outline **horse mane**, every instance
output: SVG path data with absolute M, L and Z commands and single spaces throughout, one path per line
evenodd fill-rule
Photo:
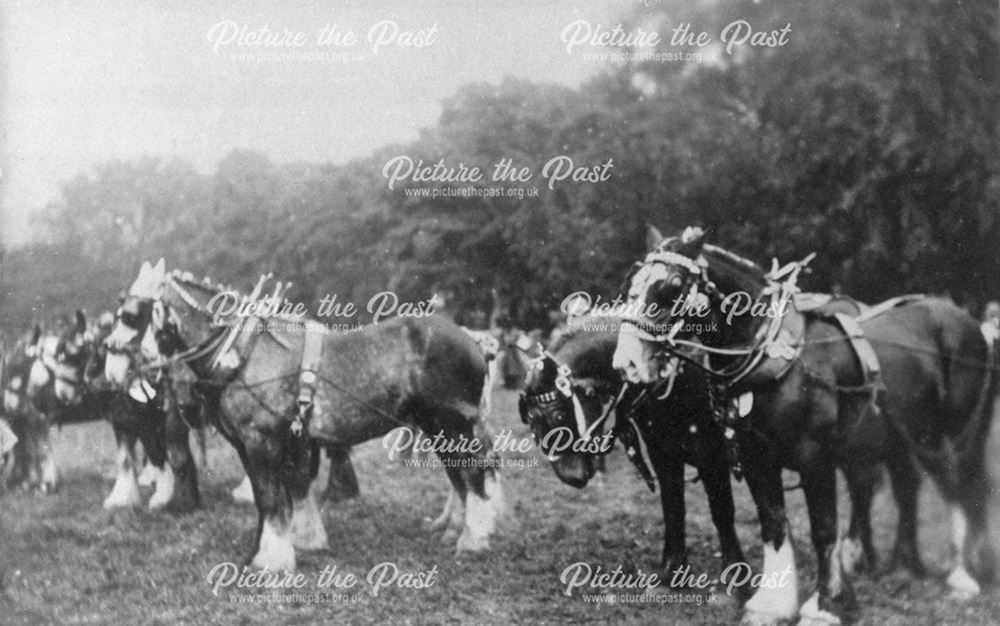
M 732 263 L 748 270 L 764 273 L 764 271 L 758 264 L 745 257 L 736 254 L 728 250 L 712 244 L 705 243 L 701 245 L 703 251 L 713 255 L 722 257 Z M 666 239 L 656 247 L 656 251 L 667 251 L 680 252 L 680 248 L 686 244 L 681 237 L 674 236 Z
M 568 343 L 576 339 L 585 334 L 597 334 L 601 333 L 592 327 L 598 325 L 610 325 L 618 323 L 618 318 L 606 317 L 589 314 L 576 318 L 563 328 L 556 338 L 547 348 L 549 352 L 554 353 L 560 350 Z
M 730 251 L 711 244 L 704 244 L 703 249 L 707 252 L 723 257 L 733 263 L 741 266 L 747 269 L 763 273 L 765 271 L 758 264 L 744 257 L 738 255 Z
M 227 285 L 221 283 L 215 282 L 207 276 L 199 280 L 190 272 L 175 269 L 170 272 L 168 276 L 175 281 L 185 286 L 218 292 L 231 291 L 235 293 L 239 293 L 238 291 Z

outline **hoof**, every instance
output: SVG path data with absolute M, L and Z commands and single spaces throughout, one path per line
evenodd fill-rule
M 138 485 L 145 487 L 153 486 L 156 480 L 156 475 L 159 473 L 151 463 L 146 463 L 144 466 L 137 479 Z
M 485 552 L 490 550 L 490 542 L 488 537 L 475 537 L 465 531 L 458 539 L 456 546 L 456 553 L 478 553 Z
M 868 558 L 860 541 L 855 539 L 844 538 L 841 543 L 841 564 L 845 572 L 849 574 L 858 574 L 866 572 L 870 569 Z
M 957 567 L 949 575 L 947 579 L 947 583 L 952 592 L 952 596 L 959 599 L 969 599 L 980 594 L 981 590 L 980 586 L 963 567 Z
M 740 622 L 740 626 L 781 626 L 790 623 L 790 618 L 778 616 L 770 613 L 750 612 L 744 612 Z
M 293 514 L 291 523 L 293 544 L 296 549 L 311 551 L 325 550 L 329 549 L 328 538 L 314 497 L 311 492 L 302 502 L 293 502 Z
M 841 618 L 831 612 L 820 609 L 818 605 L 818 594 L 814 593 L 807 602 L 803 605 L 799 614 L 800 618 L 798 622 L 798 626 L 832 626 L 842 624 Z
M 117 480 L 111 492 L 106 498 L 103 503 L 103 508 L 107 510 L 119 508 L 137 507 L 141 506 L 142 502 L 138 487 L 134 480 L 126 480 Z
M 889 570 L 902 568 L 908 570 L 913 577 L 919 579 L 924 579 L 927 575 L 926 571 L 919 556 L 909 551 L 896 549 L 893 553 L 889 566 Z
M 447 545 L 455 544 L 459 539 L 461 531 L 453 527 L 449 527 L 443 534 L 440 540 L 441 543 Z
M 359 497 L 359 492 L 353 492 L 327 489 L 323 493 L 321 497 L 322 500 L 332 503 L 338 503 L 348 501 Z
M 277 572 L 287 571 L 292 573 L 296 567 L 295 549 L 290 538 L 277 532 L 269 521 L 265 521 L 263 527 L 257 552 L 251 560 L 250 564 L 252 568 Z
M 173 497 L 174 493 L 174 475 L 170 464 L 165 464 L 162 470 L 155 468 L 152 470 L 153 478 L 156 488 L 154 493 L 149 500 L 148 507 L 150 511 L 158 510 L 167 506 Z

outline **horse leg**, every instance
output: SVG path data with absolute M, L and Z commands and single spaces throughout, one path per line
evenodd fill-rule
M 741 437 L 742 459 L 744 474 L 758 510 L 764 554 L 762 579 L 772 581 L 773 585 L 759 587 L 745 604 L 744 623 L 755 624 L 770 624 L 778 620 L 794 618 L 798 612 L 798 581 L 793 549 L 786 519 L 783 487 L 781 477 L 781 467 L 774 459 L 769 446 L 750 437 Z M 728 584 L 727 593 L 731 593 L 737 587 L 745 585 L 747 581 L 737 578 L 738 574 L 730 578 L 725 576 L 721 582 Z
M 33 435 L 27 430 L 27 421 L 23 416 L 10 415 L 10 424 L 15 435 L 18 439 L 10 453 L 12 457 L 10 473 L 7 477 L 7 487 L 11 489 L 24 487 L 28 481 L 32 439 Z
M 966 599 L 979 594 L 982 590 L 979 584 L 968 571 L 970 555 L 976 561 L 986 533 L 986 513 L 988 505 L 989 489 L 981 463 L 964 463 L 951 446 L 944 446 L 945 455 L 953 455 L 951 465 L 958 468 L 958 480 L 951 481 L 941 480 L 942 490 L 949 508 L 952 528 L 951 540 L 954 557 L 954 565 L 947 579 L 947 583 L 957 597 Z
M 607 470 L 606 465 L 606 455 L 602 454 L 593 456 L 594 475 L 589 482 L 595 489 L 602 490 L 606 488 L 606 479 L 605 479 Z
M 852 466 L 843 468 L 851 500 L 851 517 L 847 537 L 842 539 L 841 561 L 845 570 L 851 575 L 864 571 L 874 571 L 877 561 L 877 555 L 872 541 L 871 505 L 880 477 L 880 469 L 874 465 Z
M 143 487 L 153 486 L 158 475 L 156 470 L 150 460 L 144 443 L 141 452 L 137 452 L 136 457 L 138 466 L 142 467 L 137 480 L 139 485 Z
M 165 416 L 161 410 L 146 403 L 139 403 L 128 399 L 118 410 L 122 413 L 114 418 L 130 421 L 130 429 L 135 429 L 147 455 L 147 463 L 142 472 L 149 476 L 150 483 L 156 487 L 148 503 L 148 510 L 162 509 L 168 502 L 174 486 L 174 474 L 169 464 L 164 438 L 164 426 Z M 141 474 L 138 483 L 142 484 Z
M 664 522 L 664 544 L 659 575 L 662 580 L 673 586 L 672 580 L 687 566 L 687 558 L 685 524 L 684 477 L 684 463 L 672 454 L 670 459 L 658 459 L 656 470 L 659 480 L 661 506 Z
M 136 436 L 119 425 L 113 425 L 117 443 L 116 462 L 117 476 L 111 492 L 104 500 L 103 507 L 108 509 L 137 506 L 141 505 L 141 498 L 136 477 L 137 470 L 135 456 L 135 448 Z
M 350 457 L 350 448 L 329 444 L 326 447 L 327 456 L 330 460 L 330 467 L 326 490 L 323 494 L 323 499 L 334 503 L 355 498 L 359 495 L 358 481 Z
M 898 510 L 898 527 L 891 560 L 891 567 L 905 566 L 914 577 L 923 578 L 926 573 L 919 554 L 917 539 L 917 512 L 919 489 L 921 479 L 912 459 L 907 453 L 902 453 L 891 456 L 886 462 L 891 479 L 893 494 Z
M 799 624 L 840 624 L 842 617 L 852 622 L 859 608 L 848 576 L 844 570 L 841 557 L 842 552 L 838 535 L 836 472 L 832 465 L 823 464 L 800 473 L 809 514 L 811 535 L 817 559 L 817 590 L 803 606 L 800 612 L 802 618 Z
M 39 462 L 41 471 L 39 488 L 42 494 L 53 493 L 57 488 L 59 476 L 58 469 L 56 466 L 50 438 L 52 429 L 47 420 L 40 427 L 38 443 Z
M 457 541 L 456 548 L 458 552 L 477 552 L 489 550 L 489 537 L 494 533 L 503 507 L 502 500 L 502 491 L 498 472 L 492 468 L 458 469 L 466 489 L 464 495 L 465 514 L 462 532 Z
M 286 441 L 284 457 L 284 471 L 283 481 L 288 487 L 292 501 L 292 516 L 291 523 L 293 543 L 295 548 L 303 550 L 324 550 L 329 548 L 328 539 L 312 486 L 318 472 L 321 451 L 318 443 L 305 436 L 290 436 Z
M 444 531 L 441 542 L 447 544 L 456 542 L 462 528 L 464 519 L 464 499 L 455 486 L 451 473 L 449 471 L 449 491 L 447 499 L 441 514 L 435 519 L 426 525 L 426 529 L 431 532 Z
M 711 514 L 719 539 L 724 571 L 734 565 L 747 562 L 735 530 L 735 511 L 728 465 L 723 461 L 724 457 L 718 456 L 719 462 L 699 468 L 700 477 L 708 499 Z M 753 591 L 750 587 L 742 586 L 737 589 L 739 602 L 746 602 Z
M 165 416 L 165 438 L 167 455 L 169 462 L 165 470 L 173 472 L 172 490 L 163 492 L 161 499 L 164 504 L 168 504 L 171 510 L 177 512 L 188 512 L 202 506 L 197 481 L 197 469 L 190 447 L 190 429 L 187 423 L 196 423 L 199 418 L 199 407 L 195 405 L 182 405 L 171 402 Z M 159 483 L 154 497 L 160 494 Z
M 245 468 L 253 488 L 255 504 L 258 510 L 258 524 L 253 553 L 249 560 L 250 567 L 267 569 L 273 572 L 294 571 L 296 564 L 295 550 L 291 526 L 292 508 L 290 495 L 281 478 L 282 448 L 281 441 L 272 433 L 250 428 L 244 430 L 242 441 Z

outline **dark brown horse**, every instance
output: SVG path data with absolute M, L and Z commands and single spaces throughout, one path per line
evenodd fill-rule
M 654 479 L 659 486 L 665 526 L 661 578 L 669 582 L 676 570 L 686 564 L 684 481 L 684 465 L 694 466 L 707 494 L 714 524 L 719 534 L 724 566 L 745 560 L 733 527 L 733 505 L 722 425 L 714 419 L 707 378 L 702 370 L 679 363 L 673 364 L 675 374 L 664 389 L 654 393 L 636 386 L 622 392 L 619 375 L 612 366 L 619 319 L 587 315 L 572 322 L 535 364 L 526 368 L 528 376 L 521 407 L 522 417 L 532 428 L 536 440 L 562 444 L 562 451 L 549 456 L 557 476 L 571 486 L 582 487 L 588 483 L 604 453 L 600 451 L 574 451 L 566 442 L 581 440 L 581 430 L 591 430 L 621 392 L 611 434 L 625 445 L 631 459 L 652 489 Z M 876 467 L 854 466 L 845 469 L 852 501 L 851 520 L 846 539 L 868 563 L 859 560 L 857 566 L 876 563 L 870 519 L 871 499 L 879 477 Z M 816 295 L 812 297 L 816 314 L 830 315 L 837 311 L 856 316 L 861 306 L 850 299 Z M 571 396 L 556 392 L 567 384 L 558 382 L 562 364 L 568 369 L 569 388 L 581 408 L 583 429 L 579 428 Z M 916 498 L 916 484 L 893 484 L 895 493 Z M 737 588 L 745 601 L 752 589 L 747 586 Z M 553 434 L 558 429 L 567 433 L 557 442 Z
M 628 293 L 631 315 L 620 331 L 614 366 L 632 383 L 657 384 L 666 358 L 681 357 L 697 363 L 691 353 L 709 354 L 708 374 L 718 383 L 713 392 L 721 397 L 740 397 L 752 392 L 753 413 L 746 419 L 730 419 L 745 477 L 759 499 L 765 552 L 764 578 L 795 566 L 788 538 L 781 481 L 782 466 L 799 472 L 809 511 L 811 533 L 818 563 L 818 590 L 800 611 L 803 617 L 830 622 L 853 617 L 857 608 L 838 542 L 835 467 L 886 462 L 890 468 L 915 454 L 937 482 L 952 511 L 955 563 L 947 582 L 961 594 L 977 594 L 979 586 L 966 569 L 968 550 L 982 545 L 988 486 L 983 468 L 984 443 L 992 415 L 989 352 L 975 321 L 952 303 L 935 298 L 912 298 L 878 307 L 860 318 L 852 335 L 864 334 L 876 358 L 855 351 L 844 328 L 828 319 L 805 317 L 791 305 L 799 263 L 765 272 L 751 262 L 706 243 L 702 232 L 690 228 L 684 236 L 660 241 L 629 276 Z M 748 619 L 793 618 L 798 612 L 794 584 L 759 590 L 746 606 Z M 695 337 L 693 325 L 705 329 Z
M 621 391 L 622 383 L 611 363 L 617 340 L 617 318 L 586 316 L 573 321 L 553 344 L 528 367 L 520 410 L 523 421 L 529 425 L 559 478 L 573 487 L 584 487 L 595 473 L 595 461 L 611 450 L 615 439 L 622 440 L 630 457 L 650 486 L 659 485 L 665 535 L 659 574 L 668 583 L 687 563 L 684 490 L 686 464 L 696 468 L 708 498 L 712 519 L 719 536 L 723 566 L 746 561 L 735 532 L 733 499 L 720 425 L 713 423 L 704 376 L 695 369 L 678 374 L 669 393 L 659 399 L 636 388 L 624 391 L 618 405 L 636 407 L 613 416 L 606 413 Z

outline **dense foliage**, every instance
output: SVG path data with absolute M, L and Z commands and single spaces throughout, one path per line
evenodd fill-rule
M 628 264 L 642 252 L 646 222 L 670 232 L 692 223 L 706 226 L 715 241 L 765 263 L 819 253 L 806 287 L 822 290 L 840 289 L 868 301 L 915 290 L 946 293 L 975 310 L 1000 292 L 1000 31 L 996 1 L 881 0 L 841 3 L 787 1 L 713 3 L 700 14 L 678 1 L 638 6 L 626 23 L 668 35 L 676 25 L 671 16 L 688 15 L 693 29 L 717 36 L 727 23 L 740 19 L 770 30 L 792 25 L 787 45 L 774 48 L 741 46 L 730 54 L 716 44 L 714 60 L 703 62 L 621 62 L 575 90 L 519 80 L 467 86 L 444 103 L 440 121 L 416 140 L 341 166 L 294 163 L 279 165 L 254 152 L 235 150 L 207 176 L 183 162 L 152 158 L 134 162 L 109 162 L 64 184 L 60 201 L 46 208 L 37 243 L 4 254 L 0 326 L 7 332 L 79 304 L 93 311 L 110 307 L 144 260 L 165 256 L 170 265 L 247 288 L 262 271 L 296 283 L 291 297 L 312 304 L 328 293 L 357 303 L 386 288 L 405 298 L 427 298 L 433 291 L 451 294 L 459 309 L 488 308 L 498 301 L 524 327 L 544 324 L 546 311 L 572 290 L 614 293 Z M 539 189 L 537 197 L 421 198 L 387 186 L 382 170 L 389 159 L 398 156 L 476 166 L 487 172 L 502 158 L 535 172 L 531 182 L 506 184 Z M 589 167 L 614 159 L 609 181 L 547 185 L 538 173 L 557 154 Z

